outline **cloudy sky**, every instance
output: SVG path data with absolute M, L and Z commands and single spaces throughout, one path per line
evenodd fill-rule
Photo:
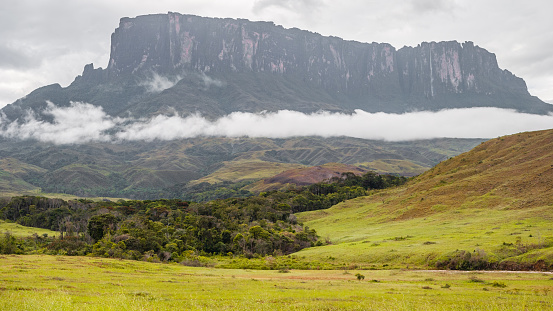
M 553 3 L 549 0 L 342 0 L 160 0 L 153 1 L 130 0 L 4 0 L 0 15 L 0 108 L 24 96 L 40 86 L 57 83 L 67 87 L 88 63 L 105 68 L 109 59 L 110 37 L 122 17 L 133 17 L 146 14 L 174 12 L 211 17 L 225 17 L 272 21 L 287 28 L 296 27 L 325 35 L 363 42 L 388 42 L 398 49 L 404 46 L 415 46 L 424 41 L 471 41 L 496 55 L 500 68 L 507 69 L 526 81 L 531 94 L 553 104 Z M 553 128 L 553 116 L 520 115 L 513 112 L 494 109 L 461 110 L 400 115 L 370 114 L 359 112 L 351 116 L 320 114 L 308 116 L 288 111 L 267 115 L 235 114 L 227 116 L 214 123 L 197 116 L 162 116 L 149 120 L 126 120 L 109 117 L 100 109 L 84 103 L 76 103 L 71 107 L 62 109 L 51 105 L 48 111 L 57 122 L 45 125 L 30 114 L 26 124 L 4 124 L 0 130 L 0 136 L 28 138 L 59 143 L 83 142 L 89 140 L 99 141 L 168 139 L 190 137 L 197 135 L 258 136 L 283 137 L 294 135 L 313 135 L 304 127 L 293 126 L 268 133 L 249 133 L 244 124 L 303 124 L 324 128 L 329 117 L 339 126 L 325 135 L 344 135 L 357 137 L 396 140 L 434 137 L 439 135 L 451 137 L 495 137 L 522 131 Z M 389 124 L 389 122 L 409 123 L 415 126 L 397 132 L 389 131 L 385 137 L 363 125 L 370 123 L 378 130 L 378 124 Z M 174 127 L 175 137 L 166 137 L 167 131 L 157 131 L 169 126 Z M 74 122 L 73 114 L 79 114 L 88 119 Z M 178 129 L 194 125 L 196 133 Z M 118 132 L 107 137 L 107 131 Z
M 110 35 L 118 25 L 120 18 L 153 13 L 165 13 L 170 11 L 201 16 L 243 18 L 254 20 L 269 20 L 288 28 L 294 27 L 362 42 L 387 42 L 399 49 L 405 45 L 414 46 L 424 41 L 456 40 L 461 42 L 470 41 L 496 54 L 500 67 L 509 70 L 526 81 L 531 94 L 553 104 L 553 20 L 551 16 L 553 4 L 550 0 L 394 0 L 231 0 L 158 0 L 154 1 L 130 0 L 3 0 L 0 16 L 0 102 L 0 108 L 27 94 L 38 87 L 54 83 L 66 86 L 81 72 L 85 64 L 94 63 L 96 67 L 106 67 L 109 57 Z

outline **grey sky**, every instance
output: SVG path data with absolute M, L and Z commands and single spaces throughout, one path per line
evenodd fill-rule
M 404 45 L 415 46 L 424 41 L 456 40 L 461 42 L 470 41 L 496 54 L 500 67 L 509 70 L 526 81 L 531 94 L 553 104 L 553 21 L 551 17 L 553 2 L 546 0 L 528 0 L 524 1 L 504 0 L 404 0 L 400 1 L 378 0 L 178 0 L 137 1 L 123 0 L 112 1 L 104 0 L 4 0 L 0 18 L 0 107 L 12 102 L 41 86 L 56 83 L 66 86 L 82 71 L 85 64 L 94 63 L 96 67 L 105 67 L 109 58 L 110 35 L 118 25 L 120 17 L 157 13 L 176 12 L 203 16 L 241 18 L 272 21 L 287 28 L 295 27 L 320 33 L 363 42 L 387 42 L 399 49 Z

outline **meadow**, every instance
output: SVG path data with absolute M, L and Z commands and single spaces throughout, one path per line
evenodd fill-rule
M 510 210 L 479 208 L 464 208 L 434 213 L 425 217 L 388 221 L 397 217 L 399 213 L 387 212 L 386 204 L 380 203 L 363 204 L 365 197 L 344 202 L 325 210 L 300 213 L 298 217 L 307 227 L 316 229 L 318 234 L 333 244 L 327 246 L 304 249 L 294 255 L 307 260 L 318 260 L 331 265 L 344 264 L 357 266 L 369 269 L 403 268 L 434 269 L 438 262 L 461 251 L 468 252 L 490 263 L 498 263 L 502 261 L 518 263 L 533 263 L 540 259 L 549 265 L 553 262 L 553 229 L 550 218 L 550 207 L 544 207 Z
M 411 270 L 288 270 L 247 270 L 186 267 L 178 264 L 165 264 L 102 258 L 36 255 L 5 255 L 0 257 L 0 310 L 280 310 L 547 310 L 553 307 L 553 274 L 547 273 L 421 271 Z M 358 281 L 358 274 L 365 278 Z
M 0 234 L 8 233 L 16 237 L 27 237 L 36 234 L 41 236 L 46 235 L 51 237 L 58 236 L 59 232 L 49 230 L 40 228 L 29 227 L 23 226 L 19 224 L 11 222 L 7 222 L 3 220 L 0 220 Z
M 331 264 L 343 262 L 373 268 L 427 268 L 444 267 L 464 270 L 483 269 L 532 270 L 553 270 L 553 196 L 551 190 L 553 179 L 553 132 L 550 130 L 512 135 L 484 142 L 470 151 L 443 162 L 401 187 L 371 192 L 369 196 L 357 198 L 340 203 L 328 209 L 297 214 L 298 219 L 333 244 L 328 246 L 303 250 L 295 255 L 309 260 L 318 259 Z

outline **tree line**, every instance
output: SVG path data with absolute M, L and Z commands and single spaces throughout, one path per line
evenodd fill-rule
M 93 255 L 107 257 L 157 261 L 184 261 L 192 254 L 207 256 L 212 255 L 227 255 L 247 257 L 290 254 L 304 248 L 325 244 L 317 236 L 317 232 L 298 222 L 293 213 L 327 208 L 342 201 L 367 194 L 369 189 L 381 189 L 402 184 L 407 178 L 370 172 L 361 176 L 347 173 L 338 178 L 304 187 L 283 191 L 271 191 L 248 197 L 220 199 L 204 202 L 194 202 L 177 199 L 98 201 L 82 199 L 69 201 L 40 197 L 25 196 L 12 198 L 8 201 L 0 202 L 0 218 L 27 226 L 49 229 L 60 232 L 59 237 L 36 237 L 14 248 L 15 239 L 6 237 L 0 245 L 0 252 L 5 252 L 2 247 L 5 243 L 10 252 L 22 252 L 31 245 L 51 253 L 73 255 Z

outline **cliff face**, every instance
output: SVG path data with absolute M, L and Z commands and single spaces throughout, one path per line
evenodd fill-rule
M 350 89 L 366 88 L 386 76 L 393 75 L 397 70 L 395 59 L 397 54 L 394 48 L 388 44 L 348 42 L 336 37 L 324 37 L 318 34 L 296 29 L 286 29 L 269 22 L 251 22 L 246 20 L 216 19 L 170 13 L 166 15 L 154 15 L 122 19 L 119 27 L 112 36 L 112 47 L 108 70 L 110 77 L 133 74 L 141 70 L 154 68 L 162 72 L 173 72 L 183 70 L 194 70 L 208 73 L 219 72 L 262 72 L 280 75 L 297 75 L 316 84 L 342 91 Z
M 76 100 L 102 105 L 109 114 L 133 113 L 139 115 L 160 113 L 171 107 L 182 113 L 197 112 L 212 116 L 218 116 L 235 111 L 251 111 L 288 109 L 308 112 L 322 109 L 347 112 L 356 109 L 400 113 L 415 110 L 438 110 L 446 108 L 481 107 L 511 108 L 524 112 L 543 114 L 553 111 L 553 107 L 530 95 L 523 80 L 498 67 L 495 55 L 469 42 L 461 44 L 455 41 L 422 43 L 416 47 L 404 47 L 398 50 L 386 43 L 361 43 L 296 29 L 285 29 L 270 22 L 253 22 L 246 20 L 208 18 L 172 13 L 121 19 L 119 26 L 112 35 L 111 54 L 107 69 L 96 69 L 91 65 L 87 65 L 82 75 L 68 88 L 52 88 L 47 91 L 33 92 L 23 100 L 3 110 L 7 116 L 17 116 L 18 109 L 42 106 L 45 100 L 51 100 L 62 106 Z M 146 92 L 140 81 L 153 74 L 182 80 L 167 90 L 156 94 Z M 219 87 L 215 90 L 206 84 L 206 77 L 216 79 Z
M 469 42 L 462 44 L 455 42 L 423 43 L 416 47 L 406 47 L 396 50 L 393 46 L 383 43 L 360 43 L 321 35 L 297 29 L 286 29 L 269 22 L 253 22 L 246 20 L 218 19 L 171 13 L 122 19 L 119 27 L 112 36 L 112 48 L 107 74 L 113 78 L 153 69 L 159 72 L 174 73 L 181 71 L 196 71 L 212 74 L 219 72 L 256 73 L 269 73 L 286 77 L 294 77 L 330 92 L 344 94 L 355 103 L 353 108 L 364 108 L 370 111 L 385 110 L 433 109 L 468 106 L 459 102 L 462 94 L 467 94 L 475 106 L 486 106 L 485 99 L 473 95 L 481 95 L 488 98 L 490 107 L 514 94 L 518 101 L 525 97 L 527 101 L 543 107 L 533 111 L 523 103 L 503 103 L 504 107 L 534 112 L 548 108 L 529 95 L 525 82 L 508 71 L 499 68 L 494 54 Z M 395 107 L 386 109 L 386 103 Z

